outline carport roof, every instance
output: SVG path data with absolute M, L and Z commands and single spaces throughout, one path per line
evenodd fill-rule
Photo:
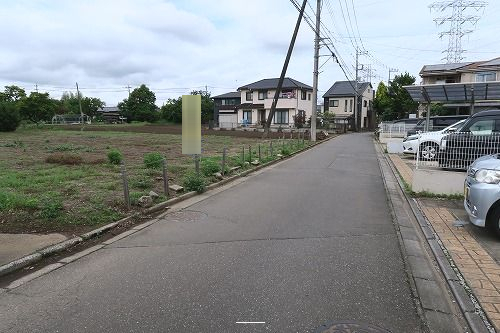
M 404 86 L 414 101 L 425 103 L 438 102 L 443 103 L 456 102 L 454 103 L 463 102 L 472 103 L 476 101 L 485 101 L 500 100 L 500 82 L 496 81 L 492 82 L 484 82 L 462 83 L 438 84 L 422 85 Z

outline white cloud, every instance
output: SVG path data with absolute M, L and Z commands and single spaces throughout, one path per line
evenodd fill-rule
M 156 89 L 159 105 L 167 99 L 207 85 L 213 94 L 219 94 L 262 78 L 279 76 L 298 13 L 289 0 L 220 0 L 216 1 L 198 0 L 167 1 L 163 0 L 97 0 L 77 1 L 55 0 L 3 0 L 0 23 L 0 85 L 16 83 L 32 90 L 35 84 L 48 89 L 55 98 L 65 89 L 72 89 L 76 81 L 84 88 L 84 92 L 104 99 L 111 105 L 128 96 L 125 86 L 144 83 Z M 355 5 L 359 30 L 365 45 L 378 60 L 364 56 L 360 59 L 361 63 L 372 63 L 378 75 L 386 80 L 388 66 L 417 75 L 422 65 L 439 62 L 445 43 L 437 38 L 438 31 L 427 6 L 431 2 L 355 0 Z M 309 84 L 312 80 L 313 33 L 306 23 L 302 23 L 287 75 Z M 489 3 L 489 10 L 466 45 L 469 50 L 500 51 L 499 42 L 491 39 L 491 33 L 500 31 L 496 17 L 500 4 Z M 324 1 L 322 21 L 335 36 L 347 36 L 344 17 L 349 26 L 349 16 L 342 17 L 337 1 Z M 320 76 L 320 90 L 325 91 L 334 81 L 346 79 L 338 65 L 329 59 Z M 336 49 L 347 64 L 346 71 L 353 73 L 354 51 L 349 39 L 336 40 Z M 494 58 L 495 54 L 471 54 L 470 58 Z M 351 10 L 351 22 L 356 33 L 355 19 Z M 330 7 L 335 18 L 334 23 L 330 16 Z M 320 63 L 327 61 L 328 57 L 321 57 Z M 312 16 L 312 10 L 308 5 L 307 12 Z M 322 55 L 329 53 L 323 47 Z

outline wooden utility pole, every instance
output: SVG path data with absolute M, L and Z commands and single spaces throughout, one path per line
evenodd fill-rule
M 263 134 L 263 138 L 266 138 L 269 134 L 271 123 L 274 116 L 276 110 L 276 106 L 282 87 L 284 79 L 288 65 L 295 42 L 296 38 L 304 12 L 307 1 L 308 0 L 304 0 L 297 20 L 295 28 L 289 47 L 285 61 L 282 70 L 277 87 L 273 100 L 271 107 L 270 113 L 267 120 L 265 125 L 265 129 Z

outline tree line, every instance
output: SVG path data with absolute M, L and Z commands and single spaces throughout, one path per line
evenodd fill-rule
M 379 121 L 389 121 L 399 119 L 408 118 L 408 114 L 416 113 L 418 107 L 418 103 L 414 101 L 409 94 L 402 86 L 413 85 L 416 78 L 407 73 L 399 75 L 396 75 L 389 85 L 390 86 L 385 85 L 384 82 L 380 82 L 377 88 L 373 104 L 373 107 Z
M 23 120 L 37 124 L 51 121 L 55 115 L 73 114 L 80 115 L 80 103 L 82 113 L 94 119 L 100 120 L 98 110 L 106 105 L 98 98 L 79 95 L 69 92 L 64 92 L 60 100 L 54 99 L 47 93 L 31 92 L 28 96 L 24 89 L 15 85 L 5 86 L 4 92 L 0 92 L 0 131 L 14 131 Z M 182 123 L 182 96 L 174 99 L 169 99 L 161 108 L 156 105 L 156 95 L 145 85 L 143 84 L 130 92 L 129 97 L 117 104 L 122 116 L 126 117 L 127 122 L 137 121 L 150 122 L 156 122 L 162 120 L 175 123 Z M 191 95 L 201 95 L 202 122 L 206 123 L 213 118 L 214 103 L 209 92 L 203 91 L 192 91 Z

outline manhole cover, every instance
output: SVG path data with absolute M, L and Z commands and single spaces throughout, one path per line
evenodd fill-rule
M 348 322 L 333 322 L 320 326 L 316 331 L 316 333 L 391 333 L 388 330 L 372 325 L 360 323 Z

